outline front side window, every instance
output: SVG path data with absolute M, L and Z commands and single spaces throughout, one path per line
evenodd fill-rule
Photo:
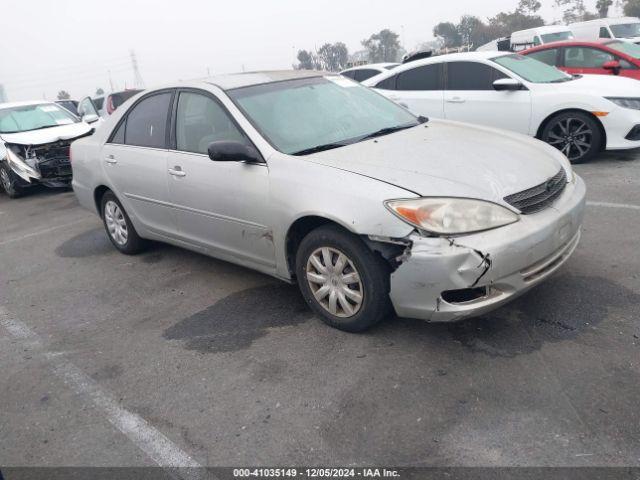
M 419 125 L 418 119 L 408 111 L 377 93 L 359 84 L 338 76 L 326 76 L 284 81 L 235 89 L 227 92 L 230 97 L 269 142 L 278 150 L 287 154 L 303 154 L 335 148 L 360 141 L 372 135 L 389 134 L 399 129 Z
M 547 50 L 542 50 L 530 53 L 527 56 L 535 59 L 546 64 L 551 66 L 555 66 L 556 64 L 558 49 L 545 49 Z
M 533 58 L 526 56 L 514 54 L 492 58 L 493 62 L 507 69 L 527 81 L 534 83 L 556 83 L 574 80 L 572 76 L 568 75 L 554 67 L 541 62 Z
M 626 24 L 610 25 L 610 28 L 613 34 L 617 38 L 632 38 L 640 36 L 640 23 L 630 23 Z
M 236 141 L 244 143 L 248 141 L 231 119 L 223 107 L 210 97 L 200 94 L 188 92 L 182 92 L 179 97 L 176 118 L 176 150 L 203 154 L 207 154 L 208 147 L 212 142 L 221 141 Z
M 36 130 L 60 126 L 75 123 L 79 121 L 72 113 L 58 105 L 53 103 L 44 103 L 1 109 L 0 110 L 0 132 L 5 134 Z
M 458 91 L 473 91 L 494 90 L 493 83 L 495 80 L 507 77 L 503 73 L 486 64 L 474 62 L 451 62 L 447 64 L 447 89 Z
M 167 121 L 171 99 L 171 93 L 167 92 L 153 95 L 145 98 L 136 104 L 128 114 L 126 122 L 124 143 L 128 145 L 156 148 L 164 148 L 166 144 L 165 138 Z
M 599 38 L 611 38 L 611 35 L 607 27 L 600 27 L 599 36 Z
M 605 63 L 616 59 L 612 54 L 599 49 L 584 47 L 566 47 L 564 51 L 564 65 L 568 68 L 594 68 L 601 69 Z
M 399 72 L 396 87 L 397 90 L 418 91 L 443 90 L 442 73 L 442 63 L 417 67 L 400 73 Z

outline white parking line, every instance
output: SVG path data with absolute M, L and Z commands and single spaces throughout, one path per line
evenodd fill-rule
M 72 363 L 66 360 L 55 352 L 47 352 L 38 335 L 22 322 L 16 318 L 12 318 L 4 307 L 0 306 L 0 323 L 14 338 L 25 341 L 42 350 L 45 358 L 51 366 L 54 373 L 79 395 L 89 398 L 95 407 L 103 413 L 106 419 L 132 442 L 149 456 L 159 466 L 165 468 L 177 478 L 198 478 L 202 472 L 202 466 L 159 431 L 138 415 L 125 409 L 110 395 L 101 388 L 99 384 Z M 171 471 L 180 467 L 198 468 L 197 470 Z
M 75 221 L 45 229 L 40 230 L 27 234 L 21 236 L 8 239 L 0 242 L 0 246 L 1 246 L 21 241 L 31 237 L 38 236 L 60 229 L 69 227 L 87 220 L 89 218 L 83 218 Z
M 598 202 L 588 201 L 587 204 L 588 206 L 592 206 L 610 208 L 618 208 L 625 209 L 640 210 L 640 205 L 624 204 L 613 203 L 605 202 Z

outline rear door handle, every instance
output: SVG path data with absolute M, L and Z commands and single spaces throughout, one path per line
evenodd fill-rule
M 453 97 L 446 100 L 447 103 L 465 103 L 466 100 L 464 98 L 460 97 Z
M 173 168 L 168 169 L 168 173 L 173 176 L 180 177 L 184 177 L 186 176 L 186 172 L 184 172 L 180 166 L 176 166 Z
M 115 164 L 117 163 L 117 159 L 115 159 L 115 156 L 111 154 L 110 154 L 106 156 L 105 161 L 107 163 L 111 164 Z

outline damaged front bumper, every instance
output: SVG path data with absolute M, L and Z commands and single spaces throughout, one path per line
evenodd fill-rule
M 72 172 L 69 154 L 70 141 L 62 141 L 52 144 L 33 147 L 17 145 L 6 145 L 6 162 L 11 170 L 19 179 L 19 186 L 23 188 L 37 184 L 41 184 L 50 187 L 66 187 L 70 185 L 72 178 Z
M 391 276 L 391 299 L 398 316 L 433 321 L 454 321 L 486 313 L 514 299 L 552 274 L 570 257 L 579 242 L 585 203 L 585 184 L 579 177 L 575 176 L 562 195 L 552 206 L 541 212 L 530 215 L 522 215 L 520 221 L 504 227 L 476 234 L 456 237 L 423 237 L 415 233 L 410 236 L 411 245 L 403 257 L 399 266 Z

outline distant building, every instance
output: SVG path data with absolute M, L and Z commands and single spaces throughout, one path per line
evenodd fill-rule
M 3 103 L 8 102 L 8 98 L 7 98 L 5 90 L 3 85 L 1 83 L 0 86 L 0 103 Z

